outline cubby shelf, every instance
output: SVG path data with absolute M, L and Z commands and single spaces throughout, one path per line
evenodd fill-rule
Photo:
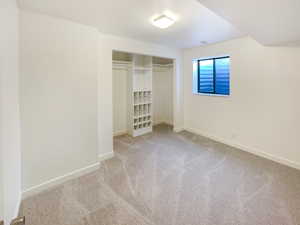
M 142 103 L 135 103 L 134 106 L 143 105 L 151 104 L 151 102 L 146 102 Z
M 150 122 L 153 122 L 150 120 L 141 122 L 137 123 L 134 123 L 134 125 L 147 124 Z
M 140 115 L 138 116 L 134 116 L 134 119 L 137 119 L 143 117 L 151 116 L 150 112 L 149 114 Z
M 132 58 L 132 68 L 128 77 L 128 89 L 129 87 L 128 101 L 130 108 L 128 111 L 128 129 L 132 136 L 139 136 L 152 131 L 152 56 L 147 56 L 134 54 Z

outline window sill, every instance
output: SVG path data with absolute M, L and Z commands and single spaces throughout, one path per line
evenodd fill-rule
M 206 93 L 208 94 L 204 93 L 192 93 L 195 95 L 207 96 L 220 97 L 230 97 L 230 93 L 229 95 L 216 94 L 212 94 Z

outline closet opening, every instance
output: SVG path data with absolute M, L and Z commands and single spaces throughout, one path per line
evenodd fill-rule
M 174 60 L 166 58 L 116 51 L 113 51 L 112 57 L 113 85 L 113 135 L 118 136 L 127 134 L 134 137 L 153 132 L 153 129 L 163 124 L 173 129 L 173 98 Z

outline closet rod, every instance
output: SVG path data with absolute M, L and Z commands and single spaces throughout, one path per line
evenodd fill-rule
M 153 64 L 153 68 L 154 66 L 161 67 L 170 67 L 174 65 L 172 64 Z

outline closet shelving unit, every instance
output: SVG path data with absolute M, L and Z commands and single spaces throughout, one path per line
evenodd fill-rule
M 129 106 L 127 123 L 128 121 L 128 130 L 131 135 L 135 137 L 141 135 L 152 132 L 152 117 L 153 119 L 152 112 L 152 57 L 143 55 L 133 54 L 132 57 L 132 65 L 130 68 L 128 79 L 128 104 Z
M 113 68 L 116 69 L 124 69 L 128 70 L 131 69 L 132 65 L 132 62 L 131 61 L 127 61 L 113 60 Z

